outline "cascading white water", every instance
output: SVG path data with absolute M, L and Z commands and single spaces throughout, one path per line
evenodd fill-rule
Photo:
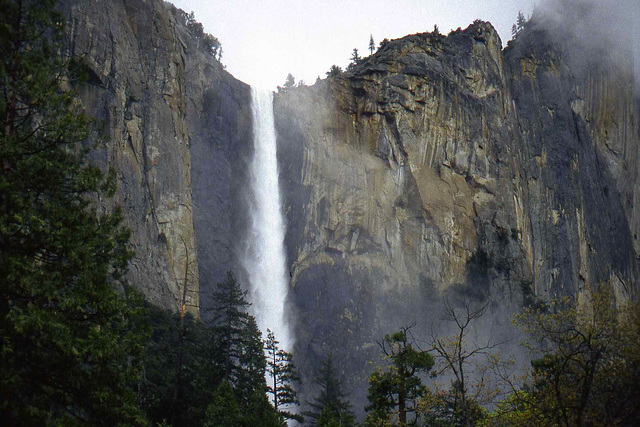
M 251 87 L 254 145 L 254 153 L 251 165 L 251 187 L 252 199 L 251 228 L 244 260 L 244 266 L 248 273 L 251 288 L 250 297 L 258 325 L 264 335 L 269 328 L 280 342 L 281 348 L 290 351 L 293 342 L 284 313 L 285 301 L 289 287 L 284 246 L 285 224 L 282 212 L 278 179 L 277 151 L 273 109 L 273 95 L 271 91 L 261 90 Z

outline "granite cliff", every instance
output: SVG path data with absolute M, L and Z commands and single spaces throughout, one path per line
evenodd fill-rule
M 478 21 L 447 36 L 423 32 L 390 42 L 347 73 L 277 94 L 274 106 L 287 228 L 286 245 L 291 281 L 289 309 L 297 340 L 296 357 L 303 371 L 310 373 L 318 358 L 334 351 L 344 370 L 364 379 L 365 361 L 376 355 L 375 340 L 404 324 L 429 322 L 444 299 L 472 298 L 493 300 L 488 329 L 504 331 L 511 313 L 533 298 L 546 300 L 563 295 L 585 296 L 601 282 L 612 287 L 619 298 L 637 298 L 639 287 L 640 136 L 631 62 L 623 46 L 589 46 L 576 33 L 542 18 L 532 20 L 505 49 L 490 23 Z M 86 59 L 90 80 L 77 88 L 86 111 L 105 123 L 109 143 L 93 155 L 96 163 L 117 168 L 120 184 L 116 201 L 124 207 L 137 254 L 131 268 L 130 279 L 154 303 L 176 310 L 185 274 L 189 279 L 190 305 L 206 308 L 206 293 L 230 268 L 246 279 L 240 258 L 247 219 L 245 200 L 252 143 L 249 87 L 231 76 L 200 44 L 185 22 L 185 13 L 160 0 L 59 0 L 68 23 L 69 53 Z
M 345 363 L 345 372 L 356 372 L 376 351 L 375 340 L 404 324 L 430 325 L 443 299 L 475 298 L 492 300 L 491 315 L 484 327 L 496 335 L 507 333 L 508 316 L 532 297 L 547 301 L 567 294 L 583 298 L 601 282 L 612 287 L 619 298 L 638 297 L 639 127 L 634 101 L 632 63 L 624 50 L 587 46 L 574 34 L 543 17 L 533 20 L 504 51 L 498 35 L 490 23 L 478 21 L 447 36 L 425 32 L 394 40 L 344 74 L 277 96 L 275 109 L 288 220 L 287 246 L 293 290 L 291 304 L 303 364 L 314 365 L 316 358 L 333 351 Z
M 132 245 L 136 255 L 130 267 L 129 279 L 153 303 L 175 310 L 179 307 L 185 275 L 188 281 L 188 310 L 198 312 L 200 282 L 215 283 L 226 270 L 236 267 L 233 255 L 235 235 L 233 228 L 239 220 L 232 207 L 239 197 L 235 187 L 242 184 L 242 168 L 231 169 L 250 145 L 249 87 L 226 72 L 221 64 L 201 47 L 201 41 L 186 24 L 184 12 L 161 0 L 82 1 L 60 0 L 60 7 L 67 21 L 69 54 L 84 59 L 88 69 L 89 80 L 77 88 L 85 111 L 104 124 L 108 143 L 94 154 L 94 160 L 101 165 L 114 167 L 118 174 L 119 187 L 115 200 L 125 210 L 127 226 L 133 231 Z

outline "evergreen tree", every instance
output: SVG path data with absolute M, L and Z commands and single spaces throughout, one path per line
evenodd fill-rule
M 212 347 L 209 342 L 210 332 L 201 321 L 189 315 L 185 316 L 183 328 L 180 325 L 181 319 L 174 313 L 152 306 L 150 308 L 149 321 L 154 327 L 151 339 L 147 346 L 141 380 L 138 387 L 138 402 L 152 423 L 160 423 L 164 420 L 170 421 L 173 426 L 200 425 L 204 419 L 206 409 L 220 382 L 222 375 L 220 364 L 211 363 Z M 175 367 L 178 355 L 178 345 L 180 334 L 183 334 L 182 344 L 183 362 L 177 396 L 172 404 L 177 375 Z
M 435 24 L 434 27 L 433 34 L 437 35 L 441 35 L 440 34 L 439 28 L 437 24 Z
M 254 317 L 248 314 L 246 310 L 250 305 L 246 299 L 247 292 L 242 290 L 232 273 L 228 272 L 225 281 L 217 284 L 217 288 L 213 295 L 209 311 L 214 313 L 211 328 L 212 359 L 218 364 L 218 370 L 223 375 L 221 379 L 229 382 L 235 389 L 238 397 L 243 404 L 247 403 L 255 390 L 264 391 L 266 386 L 265 381 L 265 355 L 263 350 L 262 337 Z M 215 378 L 210 378 L 216 384 L 219 380 Z
M 243 399 L 248 402 L 255 391 L 264 392 L 266 388 L 265 376 L 266 362 L 263 346 L 262 335 L 253 316 L 249 316 L 247 322 L 247 327 L 242 340 L 241 354 L 239 360 L 241 368 L 239 372 L 238 383 L 237 387 L 240 394 Z
M 519 11 L 517 17 L 517 23 L 516 21 L 517 27 L 517 31 L 518 31 L 522 30 L 527 22 L 527 20 L 522 12 L 523 11 Z
M 351 61 L 353 65 L 358 65 L 361 59 L 360 55 L 359 57 L 358 49 L 356 48 L 354 48 L 352 52 Z
M 40 425 L 91 423 L 112 425 L 120 423 L 139 424 L 143 422 L 133 387 L 136 381 L 146 332 L 139 320 L 141 301 L 125 284 L 123 275 L 131 255 L 127 248 L 128 232 L 121 227 L 122 213 L 117 209 L 111 213 L 100 213 L 91 201 L 103 196 L 112 196 L 115 190 L 113 179 L 105 179 L 100 170 L 87 164 L 84 157 L 86 151 L 78 145 L 91 136 L 89 119 L 78 112 L 75 94 L 66 88 L 77 83 L 81 68 L 74 62 L 61 57 L 63 29 L 61 16 L 55 12 L 53 0 L 0 0 L 0 201 L 0 278 L 4 298 L 0 306 L 0 417 L 5 424 Z
M 370 34 L 369 47 L 370 53 L 373 54 L 375 50 L 376 49 L 374 40 L 372 34 Z
M 295 78 L 290 72 L 287 76 L 287 77 L 283 86 L 277 86 L 278 92 L 286 92 L 296 86 Z
M 331 353 L 328 357 L 320 362 L 320 366 L 313 381 L 320 389 L 320 395 L 307 404 L 314 410 L 305 413 L 304 415 L 312 419 L 312 425 L 324 427 L 331 425 L 342 426 L 355 426 L 355 416 L 351 410 L 351 406 L 346 397 L 342 389 L 342 381 L 335 370 L 333 359 Z
M 228 271 L 226 280 L 217 284 L 211 300 L 210 307 L 206 310 L 213 314 L 211 324 L 212 338 L 215 354 L 215 361 L 221 365 L 224 380 L 228 381 L 231 385 L 236 386 L 241 375 L 242 365 L 242 358 L 245 352 L 244 343 L 248 328 L 249 316 L 246 310 L 250 305 L 246 299 L 247 292 L 241 289 L 232 272 Z
M 297 393 L 293 387 L 293 383 L 299 381 L 291 354 L 279 348 L 279 343 L 272 332 L 268 330 L 267 338 L 264 343 L 264 348 L 267 358 L 267 366 L 266 370 L 269 375 L 269 379 L 267 387 L 267 392 L 271 395 L 274 408 L 279 414 L 288 419 L 294 419 L 300 421 L 304 418 L 287 410 L 292 405 L 298 405 Z
M 367 425 L 377 426 L 392 418 L 394 409 L 397 408 L 397 417 L 400 427 L 408 426 L 408 414 L 416 411 L 415 403 L 417 399 L 424 395 L 425 389 L 418 374 L 427 372 L 434 366 L 434 361 L 428 352 L 415 349 L 413 340 L 407 335 L 411 327 L 404 327 L 399 331 L 390 335 L 386 335 L 384 339 L 379 345 L 388 364 L 383 368 L 379 368 L 371 374 L 369 381 L 368 398 L 370 403 L 366 409 L 369 413 L 367 417 Z
M 205 421 L 203 425 L 206 427 L 237 427 L 242 425 L 243 417 L 243 413 L 241 407 L 236 398 L 235 391 L 232 385 L 228 381 L 223 381 L 213 395 L 212 403 L 207 408 Z
M 332 77 L 339 76 L 343 71 L 340 67 L 336 65 L 332 65 L 327 73 L 326 72 L 327 77 Z

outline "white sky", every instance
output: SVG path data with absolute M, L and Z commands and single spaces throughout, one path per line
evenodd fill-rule
M 178 7 L 188 12 L 194 11 L 197 20 L 203 24 L 205 31 L 214 35 L 221 41 L 223 49 L 222 62 L 235 77 L 251 85 L 272 89 L 283 84 L 288 73 L 292 73 L 297 80 L 303 79 L 307 84 L 313 84 L 318 76 L 322 78 L 333 63 L 345 69 L 354 47 L 364 56 L 368 55 L 369 35 L 373 35 L 376 45 L 385 37 L 391 39 L 419 32 L 432 31 L 435 23 L 443 34 L 459 27 L 465 28 L 475 19 L 490 21 L 498 31 L 504 44 L 510 39 L 512 26 L 520 9 L 528 17 L 532 12 L 536 0 L 314 0 L 170 0 Z

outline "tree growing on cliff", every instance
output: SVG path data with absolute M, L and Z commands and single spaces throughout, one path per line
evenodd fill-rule
M 525 26 L 527 22 L 527 20 L 522 12 L 523 11 L 519 11 L 517 17 L 516 26 L 517 24 L 517 29 L 518 31 L 522 30 Z
M 279 347 L 279 343 L 271 331 L 267 330 L 267 338 L 264 342 L 264 349 L 266 354 L 267 362 L 266 370 L 270 379 L 267 384 L 267 393 L 271 395 L 273 405 L 276 411 L 287 419 L 294 419 L 302 422 L 303 417 L 288 410 L 291 406 L 299 404 L 296 391 L 293 386 L 294 383 L 299 381 L 294 363 L 293 364 L 292 355 Z
M 430 354 L 417 348 L 410 334 L 411 326 L 403 327 L 400 331 L 385 336 L 382 342 L 378 343 L 382 351 L 386 366 L 376 369 L 369 378 L 368 396 L 369 404 L 366 408 L 368 412 L 366 426 L 379 426 L 389 421 L 397 414 L 398 426 L 406 427 L 411 418 L 411 414 L 416 412 L 416 402 L 424 394 L 425 390 L 420 377 L 420 373 L 427 373 L 434 366 L 434 361 Z
M 70 87 L 78 82 L 84 68 L 81 63 L 61 57 L 63 32 L 62 17 L 55 10 L 56 2 L 52 0 L 0 0 L 0 202 L 0 279 L 3 297 L 0 308 L 0 418 L 8 425 L 66 425 L 82 423 L 127 424 L 134 425 L 143 423 L 133 386 L 137 381 L 146 329 L 139 321 L 140 299 L 126 284 L 122 277 L 132 253 L 127 248 L 129 232 L 121 227 L 122 213 L 118 208 L 109 213 L 99 209 L 93 201 L 115 194 L 115 180 L 86 162 L 84 143 L 92 139 L 91 121 L 79 111 L 76 97 Z
M 352 52 L 351 59 L 351 63 L 354 65 L 358 65 L 361 59 L 361 56 L 360 56 L 357 48 L 354 48 Z
M 369 46 L 370 54 L 372 54 L 374 53 L 376 48 L 374 40 L 372 34 L 370 34 Z
M 326 72 L 327 77 L 332 77 L 339 76 L 343 72 L 342 68 L 336 65 L 332 65 L 329 70 L 330 71 Z
M 290 73 L 289 73 L 286 78 L 285 82 L 283 86 L 277 86 L 278 92 L 286 92 L 291 89 L 295 87 L 296 85 L 295 77 Z

